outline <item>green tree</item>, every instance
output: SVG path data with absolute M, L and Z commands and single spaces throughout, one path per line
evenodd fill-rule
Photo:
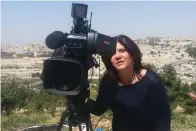
M 160 73 L 160 75 L 167 87 L 168 91 L 168 95 L 172 105 L 173 110 L 176 106 L 176 105 L 180 105 L 181 106 L 185 109 L 186 113 L 193 114 L 191 113 L 196 112 L 196 103 L 191 100 L 188 96 L 188 94 L 189 90 L 193 88 L 195 89 L 195 83 L 193 83 L 190 85 L 187 83 L 182 83 L 181 79 L 177 77 L 177 73 L 175 69 L 172 65 L 165 65 Z
M 159 70 L 155 67 L 155 65 L 143 62 L 142 63 L 143 67 L 147 69 L 149 69 L 156 72 Z
M 165 83 L 168 88 L 169 88 L 175 85 L 175 83 L 177 80 L 177 73 L 174 67 L 170 64 L 168 65 L 163 66 L 162 70 L 160 74 L 161 77 Z
M 196 82 L 192 82 L 194 83 L 191 83 L 190 87 L 190 91 L 196 93 Z
M 189 47 L 184 51 L 186 52 L 190 55 L 189 56 L 196 59 L 196 47 Z

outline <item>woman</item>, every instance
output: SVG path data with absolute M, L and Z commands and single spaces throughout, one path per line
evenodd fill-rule
M 150 70 L 143 67 L 141 61 L 141 53 L 137 45 L 129 37 L 122 35 L 118 35 L 117 40 L 116 53 L 112 56 L 102 56 L 102 60 L 107 70 L 101 80 L 98 95 L 96 101 L 90 100 L 89 102 L 91 106 L 91 113 L 98 116 L 104 113 L 108 107 L 113 113 L 112 127 L 113 131 L 170 131 L 171 113 L 170 106 L 165 86 L 158 75 L 154 72 Z

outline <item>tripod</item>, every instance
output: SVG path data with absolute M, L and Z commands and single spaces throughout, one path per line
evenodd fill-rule
M 86 131 L 93 131 L 91 120 L 90 113 L 88 113 L 86 108 L 85 107 L 84 103 L 81 103 L 81 101 L 84 102 L 84 100 L 80 98 L 82 97 L 77 98 L 75 97 L 71 98 L 67 97 L 66 102 L 66 107 L 65 111 L 62 114 L 59 124 L 57 128 L 57 131 L 61 131 L 62 128 L 66 118 L 68 118 L 68 121 L 69 131 L 72 131 L 72 127 L 74 127 L 78 126 L 79 130 L 79 131 L 83 131 L 82 130 L 81 124 L 84 123 L 86 124 Z M 76 102 L 80 102 L 79 106 L 78 103 L 76 106 Z M 73 99 L 74 98 L 76 99 Z
M 63 72 L 65 74 L 61 74 L 60 73 L 59 78 L 53 77 L 55 78 L 50 77 L 57 73 L 52 73 L 48 71 L 50 73 L 46 74 L 45 72 L 45 84 L 47 91 L 53 92 L 58 94 L 58 93 L 62 95 L 62 94 L 66 96 L 66 108 L 64 112 L 62 114 L 59 122 L 57 127 L 57 131 L 61 131 L 66 118 L 68 118 L 68 121 L 69 131 L 72 131 L 72 127 L 76 127 L 77 126 L 79 127 L 79 131 L 83 131 L 82 130 L 81 124 L 84 123 L 86 124 L 86 131 L 93 131 L 92 126 L 90 115 L 86 105 L 86 101 L 90 96 L 90 91 L 88 79 L 88 72 L 89 68 L 93 67 L 95 64 L 91 56 L 89 59 L 89 54 L 87 54 L 83 55 L 77 59 L 81 59 L 77 61 L 72 59 L 62 59 L 61 62 L 64 62 L 64 65 L 60 64 L 59 68 L 58 73 L 60 72 L 62 73 Z M 68 70 L 72 68 L 76 70 L 71 71 Z M 50 70 L 51 71 L 55 70 L 52 67 Z M 78 73 L 78 76 L 74 75 Z M 54 79 L 54 85 L 53 83 L 52 79 L 53 81 Z M 55 68 L 56 69 L 58 69 L 58 68 L 59 67 Z M 54 64 L 56 64 L 55 61 Z M 53 66 L 52 63 L 51 66 Z

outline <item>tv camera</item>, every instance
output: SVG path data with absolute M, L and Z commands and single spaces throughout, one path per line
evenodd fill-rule
M 72 130 L 72 126 L 80 125 L 78 126 L 81 131 L 81 124 L 86 122 L 87 131 L 92 129 L 92 125 L 90 119 L 90 114 L 86 108 L 85 104 L 88 99 L 90 95 L 89 83 L 88 78 L 88 70 L 94 67 L 98 67 L 99 65 L 96 60 L 93 56 L 93 54 L 106 55 L 113 55 L 116 51 L 116 45 L 117 39 L 114 37 L 112 37 L 99 33 L 91 28 L 92 11 L 91 13 L 90 24 L 87 23 L 90 22 L 86 19 L 87 13 L 88 5 L 79 3 L 72 3 L 71 17 L 73 18 L 73 25 L 72 29 L 70 33 L 64 33 L 60 31 L 55 31 L 47 36 L 45 40 L 47 47 L 55 50 L 50 58 L 44 60 L 43 65 L 42 77 L 44 89 L 49 92 L 58 94 L 65 95 L 66 99 L 66 108 L 62 115 L 58 126 L 57 131 L 61 130 L 66 117 L 68 117 L 69 130 Z

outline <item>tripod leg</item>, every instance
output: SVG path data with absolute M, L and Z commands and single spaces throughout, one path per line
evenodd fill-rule
M 65 120 L 68 115 L 67 110 L 66 112 L 66 108 L 65 111 L 63 113 L 58 126 L 57 129 L 57 131 L 61 131 L 62 128 Z
M 86 126 L 86 131 L 89 131 L 89 123 L 87 121 Z
M 81 124 L 77 125 L 79 126 L 79 131 L 83 131 L 82 130 Z
M 72 131 L 72 125 L 70 123 L 69 127 L 69 131 Z
M 93 131 L 93 129 L 91 121 L 89 119 L 88 125 L 90 129 L 90 131 Z

